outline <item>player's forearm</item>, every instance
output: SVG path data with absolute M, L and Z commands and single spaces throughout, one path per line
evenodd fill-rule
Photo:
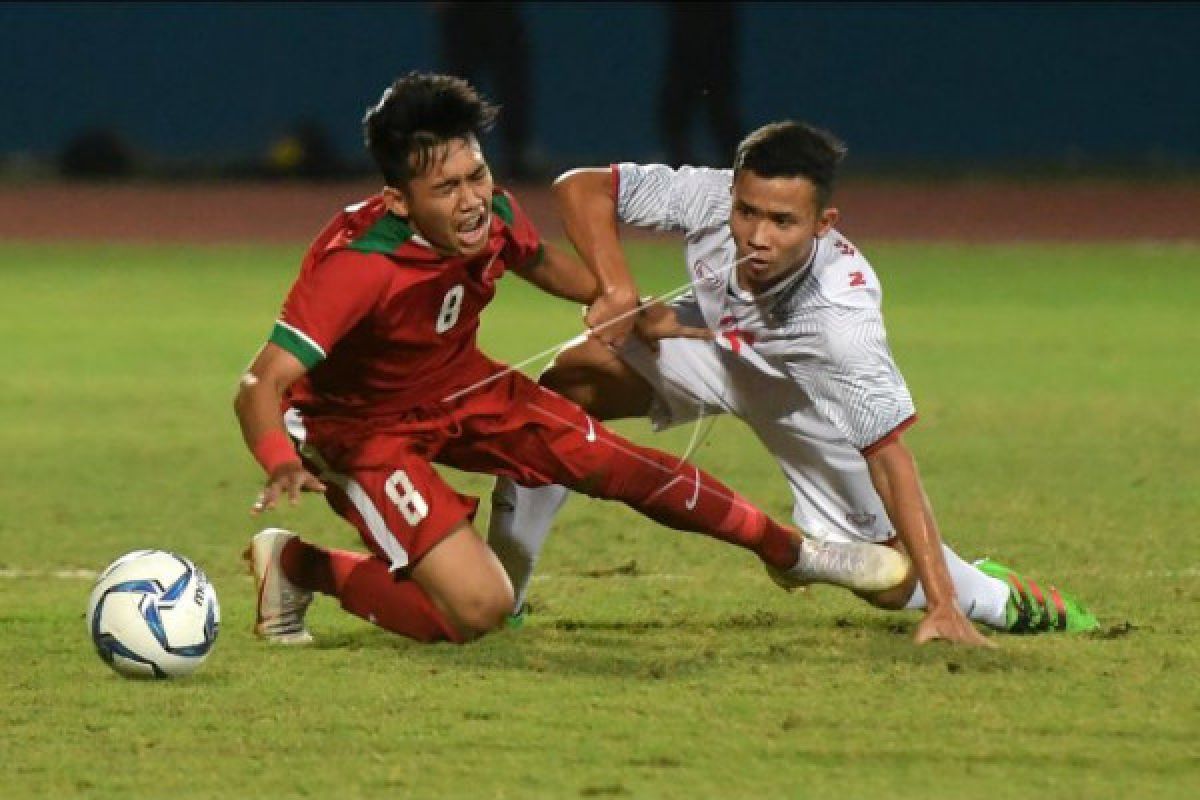
M 283 397 L 288 388 L 305 373 L 306 367 L 296 356 L 273 342 L 267 342 L 241 377 L 234 401 L 234 408 L 246 444 L 267 473 L 272 474 L 281 465 L 298 463 L 299 459 L 285 431 L 281 410 Z
M 895 441 L 868 458 L 871 476 L 885 504 L 898 535 L 911 559 L 926 596 L 929 609 L 956 602 L 954 587 L 946 565 L 939 534 L 929 513 L 914 459 L 902 441 Z
M 241 377 L 234 401 L 234 408 L 245 444 L 262 464 L 264 446 L 270 448 L 272 440 L 276 451 L 272 460 L 276 461 L 288 455 L 281 445 L 286 440 L 286 433 L 280 409 L 282 393 L 278 388 L 262 382 L 250 371 Z M 292 452 L 291 457 L 298 460 Z
M 582 259 L 597 280 L 599 292 L 607 294 L 629 294 L 636 299 L 637 291 L 620 244 L 616 210 L 616 198 L 612 196 L 611 172 L 606 169 L 580 169 L 566 173 L 554 183 L 554 198 L 567 235 Z
M 518 274 L 542 290 L 557 297 L 588 305 L 592 304 L 598 293 L 598 282 L 593 273 L 564 250 L 549 244 L 545 244 L 545 254 L 540 263 L 533 267 L 519 270 Z

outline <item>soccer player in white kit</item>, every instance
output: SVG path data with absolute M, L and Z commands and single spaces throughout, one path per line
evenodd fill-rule
M 907 585 L 863 597 L 881 608 L 926 610 L 914 636 L 918 642 L 941 639 L 970 644 L 988 643 L 967 619 L 1014 633 L 1098 628 L 1096 618 L 1071 597 L 1030 580 L 991 560 L 968 564 L 943 543 L 903 432 L 918 419 L 913 401 L 888 348 L 881 310 L 882 286 L 862 252 L 834 228 L 839 212 L 830 205 L 835 171 L 846 149 L 832 135 L 802 123 L 780 122 L 753 131 L 739 146 L 733 170 L 629 164 L 568 172 L 556 182 L 555 193 L 569 238 L 602 281 L 602 292 L 587 312 L 591 338 L 560 354 L 540 382 L 575 401 L 601 420 L 648 415 L 658 429 L 716 412 L 736 415 L 750 426 L 779 463 L 794 495 L 794 522 L 810 535 L 831 540 L 888 543 L 907 551 L 916 570 Z M 521 612 L 534 563 L 567 490 L 556 486 L 527 489 L 503 478 L 496 487 L 489 541 L 509 573 Z M 683 233 L 691 292 L 668 307 L 652 306 L 632 315 L 639 301 L 618 240 L 617 222 Z

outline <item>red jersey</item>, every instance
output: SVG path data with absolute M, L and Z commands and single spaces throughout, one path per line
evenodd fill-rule
M 379 194 L 346 209 L 331 221 L 309 249 L 269 339 L 294 355 L 310 370 L 289 389 L 286 401 L 307 416 L 377 417 L 435 405 L 453 391 L 472 385 L 500 368 L 477 349 L 479 314 L 495 295 L 495 282 L 507 269 L 532 266 L 544 255 L 537 230 L 510 194 L 498 188 L 493 192 L 488 240 L 482 252 L 471 256 L 440 255 L 403 219 L 388 212 Z

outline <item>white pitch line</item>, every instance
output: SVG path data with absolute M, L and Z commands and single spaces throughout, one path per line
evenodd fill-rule
M 100 572 L 94 570 L 80 569 L 32 570 L 14 568 L 0 568 L 0 578 L 17 579 L 40 579 L 49 578 L 69 580 L 76 579 L 85 579 L 94 580 Z

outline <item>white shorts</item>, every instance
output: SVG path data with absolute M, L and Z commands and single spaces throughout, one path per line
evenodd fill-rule
M 894 537 L 893 528 L 870 478 L 865 458 L 840 432 L 819 415 L 803 389 L 793 381 L 767 374 L 716 343 L 680 338 L 662 340 L 657 356 L 637 337 L 628 338 L 619 355 L 651 385 L 655 395 L 649 417 L 658 430 L 708 415 L 723 413 L 735 414 L 751 427 L 765 447 L 776 457 L 794 497 L 793 520 L 804 532 L 832 540 L 882 542 Z M 686 301 L 675 304 L 681 323 L 702 328 L 706 324 L 695 305 Z

